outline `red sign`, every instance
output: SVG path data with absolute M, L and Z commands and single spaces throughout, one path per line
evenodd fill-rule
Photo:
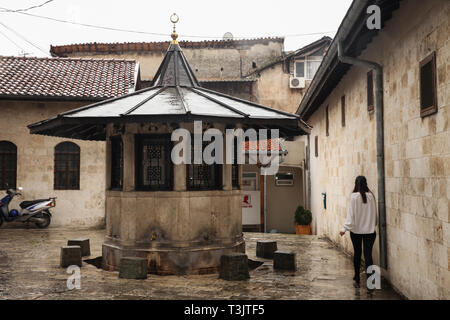
M 251 202 L 251 195 L 247 194 L 244 194 L 243 197 L 242 207 L 245 208 L 252 208 L 253 206 Z

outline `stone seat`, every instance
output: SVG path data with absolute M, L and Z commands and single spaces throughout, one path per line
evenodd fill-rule
M 75 239 L 71 240 L 68 240 L 67 246 L 80 246 L 81 248 L 81 255 L 84 256 L 90 256 L 90 243 L 89 239 Z
M 257 240 L 256 255 L 258 257 L 268 259 L 273 259 L 273 255 L 274 253 L 277 249 L 277 243 L 276 241 L 266 240 L 259 240 L 258 242 Z
M 63 246 L 62 248 L 61 246 L 60 265 L 61 267 L 66 268 L 72 265 L 76 265 L 80 267 L 82 266 L 81 250 L 81 246 Z
M 232 281 L 239 280 L 245 280 L 250 278 L 249 274 L 248 263 L 248 258 L 246 254 L 242 253 L 233 253 L 222 255 L 220 261 L 219 278 L 226 280 Z
M 292 252 L 284 251 L 278 251 L 274 252 L 274 266 L 273 264 L 274 269 L 285 270 L 296 271 L 296 254 Z

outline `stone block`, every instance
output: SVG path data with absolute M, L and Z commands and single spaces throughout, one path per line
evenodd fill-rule
M 296 269 L 296 254 L 292 252 L 280 251 L 276 251 L 274 254 L 274 269 L 287 270 L 295 271 Z
M 61 246 L 60 265 L 61 267 L 66 268 L 72 265 L 76 265 L 80 267 L 82 266 L 81 251 L 81 247 L 79 246 L 63 246 L 62 248 Z
M 68 240 L 67 246 L 80 246 L 81 250 L 81 255 L 84 256 L 89 256 L 91 255 L 90 250 L 90 243 L 89 239 L 75 239 L 71 240 Z
M 132 279 L 147 279 L 147 264 L 148 262 L 146 258 L 130 257 L 122 257 L 120 260 L 119 278 Z
M 219 278 L 226 280 L 236 281 L 237 280 L 245 280 L 249 278 L 248 258 L 246 254 L 240 253 L 234 253 L 230 254 L 222 255 L 220 261 Z
M 276 250 L 277 252 L 277 243 L 276 241 L 264 240 L 260 240 L 262 241 L 257 241 L 256 254 L 257 257 L 268 259 L 273 259 L 273 255 Z

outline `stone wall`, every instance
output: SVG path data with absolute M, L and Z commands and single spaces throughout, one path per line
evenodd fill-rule
M 255 84 L 255 98 L 258 103 L 280 110 L 292 113 L 296 113 L 299 104 L 309 85 L 310 81 L 307 81 L 306 88 L 300 89 L 291 89 L 289 85 L 290 74 L 283 72 L 283 63 L 279 63 L 266 69 L 261 72 L 257 82 Z
M 0 100 L 0 107 L 3 115 L 0 119 L 0 141 L 7 140 L 17 145 L 17 186 L 23 187 L 23 197 L 18 197 L 11 203 L 11 208 L 18 208 L 18 204 L 23 201 L 57 196 L 56 207 L 51 210 L 53 215 L 51 226 L 65 226 L 74 228 L 100 226 L 104 225 L 105 209 L 105 144 L 101 142 L 74 140 L 30 134 L 27 125 L 49 118 L 59 113 L 88 104 L 88 102 L 52 102 L 14 101 Z M 54 147 L 62 141 L 72 141 L 80 147 L 80 190 L 54 190 Z
M 182 49 L 188 61 L 198 80 L 221 80 L 239 79 L 271 60 L 281 56 L 283 49 L 283 43 L 279 41 L 270 41 L 266 44 L 258 44 L 242 46 L 238 46 L 234 48 L 204 48 L 200 49 L 186 48 Z M 82 52 L 68 54 L 72 57 L 87 57 L 113 59 L 131 59 L 140 62 L 141 80 L 151 80 L 155 74 L 165 55 L 165 51 L 151 51 L 139 52 L 128 51 L 119 53 L 104 53 Z
M 123 191 L 107 190 L 106 195 L 106 241 L 103 247 L 103 262 L 105 268 L 116 270 L 123 255 L 143 257 L 148 259 L 148 267 L 151 273 L 164 274 L 192 274 L 216 272 L 220 263 L 220 256 L 226 253 L 246 251 L 242 235 L 241 190 L 232 190 L 231 183 L 232 179 L 231 166 L 226 164 L 222 165 L 222 186 L 217 190 L 188 190 L 186 183 L 187 164 L 173 164 L 173 191 L 137 191 L 135 169 L 135 135 L 144 134 L 165 134 L 173 132 L 168 124 L 156 123 L 158 127 L 151 131 L 151 122 L 145 126 L 134 123 L 127 123 L 122 137 L 124 151 L 123 166 Z M 117 134 L 110 123 L 107 127 L 107 137 Z M 193 123 L 180 123 L 181 127 L 193 132 Z M 213 122 L 213 127 L 224 132 L 225 125 Z M 106 164 L 110 166 L 112 156 L 108 150 Z
M 384 71 L 384 116 L 388 262 L 388 268 L 384 273 L 394 287 L 409 298 L 450 299 L 450 235 L 449 231 L 450 161 L 449 98 L 450 94 L 449 71 L 450 51 L 449 42 L 450 28 L 447 20 L 450 15 L 450 2 L 443 0 L 422 1 L 416 0 L 404 0 L 386 25 L 360 57 L 382 64 Z M 370 189 L 377 195 L 375 133 L 375 113 L 367 111 L 366 88 L 366 68 L 352 67 L 318 110 L 308 121 L 314 127 L 311 134 L 311 151 L 312 207 L 317 233 L 327 236 L 346 250 L 352 253 L 352 246 L 348 235 L 341 238 L 338 233 L 344 222 L 350 193 L 356 176 L 363 175 L 367 177 Z M 433 51 L 437 53 L 437 85 L 438 113 L 424 118 L 420 118 L 419 62 Z M 342 95 L 346 95 L 346 126 L 342 128 L 340 99 Z M 329 105 L 330 135 L 325 135 L 325 109 Z M 314 157 L 314 137 L 319 136 L 319 158 Z M 327 210 L 323 209 L 321 192 L 327 192 Z M 374 250 L 374 263 L 379 264 L 378 243 Z

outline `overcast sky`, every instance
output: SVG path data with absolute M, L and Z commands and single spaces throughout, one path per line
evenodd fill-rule
M 169 41 L 172 26 L 169 20 L 170 15 L 175 11 L 181 18 L 176 28 L 181 40 L 197 40 L 221 39 L 225 32 L 231 32 L 235 38 L 249 38 L 275 36 L 285 36 L 285 50 L 295 50 L 326 35 L 333 37 L 352 0 L 189 0 L 129 0 L 123 1 L 107 0 L 0 0 L 0 55 L 19 55 L 23 51 L 30 56 L 47 56 L 50 45 L 95 42 Z M 160 34 L 162 35 L 143 34 L 104 30 L 53 21 L 31 16 L 26 14 L 38 15 L 56 19 L 98 26 Z M 18 13 L 8 12 L 3 9 L 18 10 L 41 5 L 47 1 L 46 5 Z M 313 33 L 321 34 L 306 35 Z

